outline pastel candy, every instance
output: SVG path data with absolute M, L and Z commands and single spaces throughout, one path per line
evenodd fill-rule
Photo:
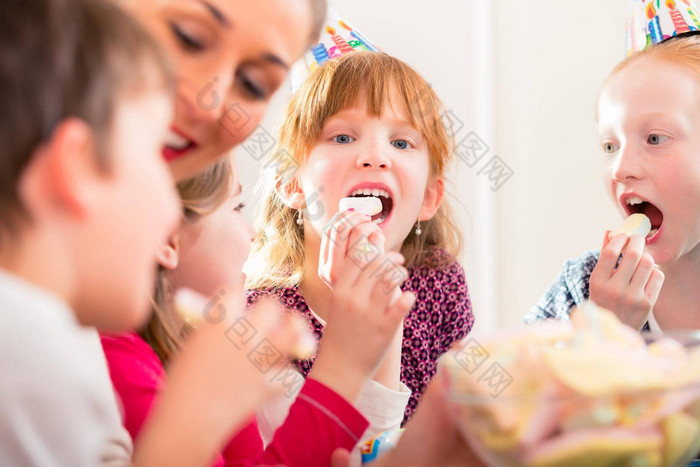
M 315 355 L 318 343 L 317 340 L 311 332 L 308 327 L 307 321 L 303 318 L 301 316 L 293 315 L 292 320 L 292 324 L 296 329 L 300 335 L 290 352 L 290 356 L 300 360 L 309 359 Z
M 651 230 L 651 224 L 649 218 L 643 214 L 639 213 L 636 213 L 631 215 L 621 224 L 619 228 L 614 231 L 610 234 L 610 237 L 623 233 L 629 236 L 633 234 L 640 234 L 643 238 L 647 236 Z
M 573 467 L 635 465 L 658 465 L 660 460 L 659 450 L 663 442 L 662 434 L 656 430 L 645 432 L 640 432 L 627 429 L 613 428 L 609 429 L 583 430 L 558 436 L 538 447 L 526 456 L 525 465 L 536 467 L 549 467 L 562 466 Z M 628 463 L 629 459 L 634 457 L 638 458 L 639 464 Z
M 190 289 L 184 288 L 180 288 L 176 293 L 174 298 L 175 310 L 185 321 L 195 327 L 204 321 L 204 311 L 207 306 L 207 301 L 202 295 Z
M 687 348 L 677 341 L 669 338 L 658 339 L 648 346 L 637 331 L 621 323 L 613 313 L 591 304 L 572 313 L 570 321 L 543 322 L 500 332 L 492 338 L 467 339 L 462 346 L 457 346 L 441 359 L 441 370 L 446 371 L 454 415 L 466 438 L 489 465 L 553 467 L 558 466 L 664 466 L 679 465 L 700 451 L 700 348 Z M 496 395 L 493 391 L 495 381 L 487 369 L 497 364 L 510 378 L 508 385 Z M 487 360 L 475 368 L 475 360 L 482 357 Z
M 667 417 L 663 422 L 663 430 L 666 441 L 664 448 L 664 465 L 678 465 L 690 456 L 695 455 L 700 449 L 700 424 L 696 418 L 681 412 Z
M 353 209 L 357 212 L 370 216 L 372 216 L 380 213 L 383 209 L 381 200 L 376 197 L 347 197 L 341 199 L 339 203 L 339 210 L 342 211 Z

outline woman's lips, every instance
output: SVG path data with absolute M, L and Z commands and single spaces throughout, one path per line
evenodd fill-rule
M 166 161 L 170 161 L 181 157 L 198 146 L 197 144 L 182 131 L 175 127 L 171 127 L 166 136 L 162 153 Z
M 192 145 L 181 149 L 176 149 L 169 146 L 164 146 L 162 152 L 163 157 L 167 161 L 171 161 L 181 157 L 195 148 L 196 146 Z

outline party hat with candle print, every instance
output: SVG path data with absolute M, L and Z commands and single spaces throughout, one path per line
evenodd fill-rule
M 677 35 L 689 33 L 696 33 L 700 31 L 700 13 L 692 0 L 629 0 L 627 47 L 627 55 L 644 49 Z
M 358 50 L 381 51 L 378 47 L 344 19 L 332 11 L 326 18 L 318 43 L 305 53 L 303 57 L 292 67 L 290 79 L 292 92 L 296 91 L 304 81 L 310 72 L 330 59 Z

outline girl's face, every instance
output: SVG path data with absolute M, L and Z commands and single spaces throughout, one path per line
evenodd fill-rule
M 692 251 L 698 251 L 697 246 L 700 241 L 700 135 L 700 87 L 697 75 L 683 67 L 667 61 L 646 57 L 632 63 L 609 79 L 600 97 L 598 130 L 605 159 L 605 185 L 624 216 L 641 211 L 651 219 L 652 231 L 647 238 L 647 249 L 659 264 L 669 263 Z
M 279 88 L 294 61 L 300 57 L 306 47 L 311 27 L 310 1 L 304 0 L 128 0 L 126 4 L 131 12 L 144 23 L 170 55 L 174 63 L 177 79 L 177 94 L 174 118 L 164 156 L 169 162 L 176 180 L 185 179 L 206 167 L 249 136 L 259 123 L 273 93 Z
M 188 287 L 206 296 L 215 296 L 222 288 L 233 287 L 241 291 L 244 286 L 243 264 L 248 256 L 250 246 L 255 234 L 253 228 L 245 219 L 241 212 L 243 205 L 241 198 L 241 186 L 238 179 L 234 174 L 231 196 L 213 212 L 198 219 L 190 224 L 183 224 L 179 230 L 179 261 L 171 276 L 173 286 L 176 290 L 181 287 Z
M 313 230 L 320 235 L 332 216 L 338 211 L 339 199 L 346 197 L 364 195 L 377 196 L 382 201 L 383 211 L 372 218 L 385 232 L 387 250 L 399 250 L 404 240 L 410 233 L 423 209 L 429 182 L 429 151 L 421 132 L 413 127 L 399 104 L 399 98 L 393 95 L 391 101 L 398 104 L 392 107 L 388 101 L 380 118 L 369 115 L 362 95 L 358 105 L 342 110 L 333 116 L 325 123 L 318 141 L 311 151 L 299 177 L 307 208 L 305 229 L 310 224 Z M 431 187 L 439 182 L 431 181 Z

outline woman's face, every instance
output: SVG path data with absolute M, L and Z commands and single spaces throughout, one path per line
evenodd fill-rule
M 293 62 L 299 58 L 307 46 L 312 20 L 310 2 L 306 0 L 128 0 L 126 4 L 129 11 L 144 23 L 170 55 L 175 67 L 177 86 L 175 113 L 166 147 L 163 152 L 177 181 L 193 175 L 209 165 L 248 137 L 260 122 L 272 95 L 283 82 Z

